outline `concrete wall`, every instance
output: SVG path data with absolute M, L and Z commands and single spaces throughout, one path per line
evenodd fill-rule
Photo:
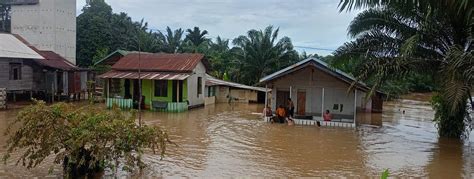
M 246 103 L 250 102 L 251 101 L 257 101 L 257 91 L 249 90 L 245 89 L 231 88 L 227 86 L 216 86 L 216 95 L 215 93 L 216 99 L 216 103 L 228 103 L 230 98 L 232 98 L 231 102 Z
M 41 50 L 49 50 L 59 54 L 64 57 L 69 61 L 76 64 L 76 0 L 39 0 L 39 4 L 33 5 L 18 5 L 12 6 L 11 15 L 11 29 L 13 34 L 18 34 L 24 38 L 35 47 Z
M 295 112 L 298 111 L 298 105 L 297 92 L 302 91 L 306 92 L 305 112 L 309 114 L 320 115 L 325 110 L 329 110 L 334 114 L 349 115 L 353 115 L 354 109 L 354 91 L 347 94 L 348 84 L 328 74 L 313 67 L 308 67 L 283 77 L 273 82 L 271 102 L 271 107 L 275 110 L 278 91 L 290 91 L 290 85 L 291 87 L 291 95 L 290 97 L 293 101 L 295 105 Z M 364 107 L 362 100 L 365 96 L 362 92 L 358 91 L 357 98 L 357 104 L 359 108 Z M 343 110 L 334 110 L 333 108 L 336 103 L 338 106 L 343 105 Z M 322 93 L 324 87 L 324 104 L 323 108 Z
M 205 105 L 209 105 L 217 103 L 216 102 L 216 97 L 214 96 L 210 96 L 212 97 L 205 97 Z
M 206 72 L 206 68 L 200 61 L 199 63 L 193 71 L 192 75 L 186 79 L 187 83 L 187 97 L 190 106 L 203 105 L 204 105 L 205 91 Z M 201 85 L 202 90 L 201 88 L 202 93 L 198 95 L 197 93 L 198 83 L 197 81 L 199 76 L 202 80 Z

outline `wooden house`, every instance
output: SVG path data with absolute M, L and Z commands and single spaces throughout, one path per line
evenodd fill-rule
M 265 101 L 266 88 L 250 86 L 232 82 L 218 79 L 208 75 L 207 76 L 205 93 L 206 95 L 206 104 L 221 103 L 264 103 Z
M 106 99 L 107 106 L 110 107 L 115 104 L 122 108 L 128 108 L 137 107 L 139 99 L 139 79 L 141 80 L 142 106 L 147 109 L 165 111 L 177 112 L 184 111 L 190 108 L 204 105 L 204 85 L 206 78 L 206 72 L 208 68 L 208 63 L 203 54 L 192 53 L 174 54 L 158 53 L 134 52 L 125 55 L 119 59 L 111 66 L 111 70 L 97 77 L 105 79 L 104 92 Z M 138 73 L 139 69 L 142 72 Z
M 0 34 L 0 88 L 6 88 L 10 100 L 16 101 L 17 96 L 27 99 L 34 97 L 50 101 L 54 101 L 56 96 L 59 100 L 62 97 L 68 99 L 73 96 L 79 99 L 80 93 L 85 93 L 87 88 L 86 83 L 88 76 L 88 71 L 77 67 L 59 55 L 51 51 L 42 51 L 35 48 L 18 35 L 6 34 Z
M 383 103 L 381 98 L 382 94 L 377 92 L 373 97 L 369 98 L 365 97 L 369 90 L 365 84 L 358 82 L 351 76 L 339 70 L 331 68 L 324 62 L 318 59 L 313 58 L 309 58 L 276 72 L 261 79 L 261 83 L 272 89 L 272 94 L 270 99 L 268 100 L 273 110 L 280 105 L 287 106 L 287 99 L 291 98 L 295 106 L 295 112 L 296 118 L 322 120 L 322 113 L 328 109 L 333 116 L 333 121 L 355 123 L 357 112 L 381 112 Z M 355 82 L 354 88 L 348 91 L 349 87 Z

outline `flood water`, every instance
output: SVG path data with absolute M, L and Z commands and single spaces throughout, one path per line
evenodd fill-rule
M 263 105 L 251 104 L 219 104 L 178 114 L 145 112 L 144 118 L 147 125 L 158 125 L 167 130 L 171 138 L 178 146 L 169 146 L 165 158 L 148 154 L 145 159 L 149 166 L 144 172 L 131 177 L 227 177 L 231 176 L 258 177 L 280 176 L 297 177 L 314 176 L 379 177 L 381 171 L 388 168 L 391 176 L 408 177 L 453 178 L 471 178 L 474 168 L 470 161 L 474 161 L 472 145 L 473 139 L 462 142 L 450 139 L 440 139 L 432 120 L 434 114 L 428 102 L 420 101 L 425 99 L 412 98 L 386 103 L 382 114 L 369 114 L 359 115 L 359 122 L 363 124 L 356 129 L 334 128 L 327 128 L 311 126 L 293 126 L 265 123 L 256 113 L 262 111 Z M 6 165 L 0 164 L 0 178 L 23 177 L 62 177 L 60 167 L 56 166 L 52 174 L 48 174 L 49 159 L 46 164 L 32 170 L 27 170 L 22 167 L 14 165 L 14 161 L 9 161 Z M 17 110 L 0 111 L 0 133 L 4 131 L 7 123 L 13 119 Z M 6 144 L 3 135 L 0 139 L 0 145 Z M 118 175 L 131 176 L 124 172 Z M 4 149 L 0 149 L 0 154 L 4 154 Z

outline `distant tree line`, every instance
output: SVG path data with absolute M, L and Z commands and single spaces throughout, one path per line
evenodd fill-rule
M 174 29 L 167 27 L 165 31 L 159 31 L 148 28 L 148 24 L 142 20 L 138 22 L 134 21 L 125 13 L 113 13 L 111 7 L 102 0 L 90 1 L 82 10 L 83 12 L 77 17 L 77 61 L 79 66 L 88 67 L 104 57 L 109 53 L 119 49 L 135 51 L 175 53 L 204 53 L 212 65 L 212 70 L 211 74 L 217 77 L 251 85 L 257 84 L 260 78 L 271 73 L 301 60 L 289 37 L 278 38 L 279 29 L 269 26 L 263 30 L 249 30 L 246 35 L 242 35 L 232 40 L 222 38 L 218 37 L 212 40 L 207 37 L 208 31 L 202 30 L 198 27 L 184 30 L 180 28 Z
M 117 49 L 136 51 L 154 52 L 177 53 L 204 53 L 211 63 L 212 67 L 211 75 L 220 78 L 250 85 L 255 85 L 260 78 L 306 58 L 313 57 L 321 59 L 327 62 L 333 67 L 340 69 L 356 77 L 356 67 L 359 61 L 336 61 L 333 56 L 320 56 L 316 54 L 298 53 L 294 48 L 290 38 L 286 37 L 278 38 L 279 29 L 270 26 L 262 30 L 250 30 L 244 35 L 239 36 L 232 40 L 219 37 L 212 39 L 208 38 L 208 31 L 196 27 L 185 30 L 181 28 L 175 29 L 168 27 L 163 31 L 149 29 L 147 23 L 143 21 L 134 21 L 125 13 L 113 13 L 111 7 L 102 0 L 90 1 L 83 9 L 83 13 L 77 17 L 77 61 L 79 66 L 88 67 Z M 412 91 L 432 91 L 433 87 L 431 77 L 426 75 L 416 75 L 407 79 L 388 82 L 382 89 L 394 96 Z M 368 80 L 368 84 L 376 84 L 372 80 Z
M 471 120 L 469 112 L 468 102 L 474 105 L 471 94 L 474 86 L 474 45 L 473 41 L 474 33 L 474 1 L 470 0 L 382 0 L 378 1 L 356 0 L 340 0 L 340 10 L 363 9 L 348 26 L 348 34 L 355 39 L 338 48 L 335 53 L 336 59 L 334 63 L 343 66 L 350 66 L 354 71 L 353 75 L 360 80 L 371 81 L 374 89 L 400 87 L 400 82 L 405 83 L 415 80 L 430 82 L 415 84 L 421 87 L 430 86 L 434 87 L 435 94 L 432 100 L 432 105 L 436 112 L 434 120 L 438 127 L 440 136 L 457 138 L 469 136 Z

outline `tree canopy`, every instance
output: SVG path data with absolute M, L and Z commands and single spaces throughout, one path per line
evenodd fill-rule
M 95 106 L 86 106 L 78 108 L 72 104 L 56 103 L 48 106 L 42 101 L 35 101 L 35 104 L 22 109 L 14 122 L 9 125 L 6 133 L 9 137 L 6 146 L 7 151 L 4 156 L 4 161 L 8 160 L 12 152 L 19 152 L 23 154 L 18 158 L 17 163 L 29 168 L 37 166 L 50 156 L 55 156 L 55 164 L 63 164 L 65 173 L 76 177 L 94 173 L 106 169 L 131 171 L 135 169 L 145 167 L 141 157 L 146 148 L 163 155 L 169 140 L 167 134 L 158 127 L 146 126 L 139 127 L 135 122 L 136 117 L 135 113 L 124 112 L 117 109 L 111 110 L 99 109 Z
M 436 118 L 441 136 L 458 137 L 462 136 L 466 117 L 466 104 L 470 97 L 473 85 L 474 73 L 473 67 L 474 65 L 472 35 L 472 26 L 469 22 L 469 17 L 463 15 L 470 12 L 451 8 L 442 8 L 428 2 L 423 2 L 428 4 L 409 6 L 394 0 L 393 3 L 369 5 L 369 9 L 363 11 L 349 24 L 348 34 L 356 40 L 348 42 L 336 50 L 335 55 L 340 62 L 345 63 L 355 60 L 355 76 L 361 80 L 373 80 L 374 88 L 378 88 L 388 81 L 404 80 L 415 75 L 432 76 L 440 97 L 436 99 L 437 104 L 435 108 L 437 113 Z M 427 11 L 426 6 L 439 8 Z M 356 3 L 355 6 L 364 6 Z M 459 12 L 462 16 L 456 16 Z

